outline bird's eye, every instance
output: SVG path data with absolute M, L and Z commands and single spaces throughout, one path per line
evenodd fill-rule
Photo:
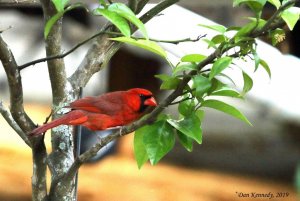
M 139 94 L 140 97 L 144 97 L 144 95 L 143 94 Z

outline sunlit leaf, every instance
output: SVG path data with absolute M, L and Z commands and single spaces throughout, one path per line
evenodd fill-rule
M 180 82 L 180 79 L 178 77 L 174 77 L 164 74 L 159 74 L 161 75 L 156 75 L 154 76 L 162 80 L 163 82 L 160 88 L 161 89 L 167 90 L 174 89 L 175 89 Z
M 178 106 L 178 110 L 181 115 L 186 116 L 190 115 L 191 113 L 192 112 L 193 112 L 195 108 L 195 104 L 194 100 L 189 99 L 189 100 L 184 101 L 179 103 Z M 183 98 L 183 99 L 187 97 L 187 95 L 181 98 Z
M 288 26 L 290 30 L 294 30 L 293 29 L 295 25 L 299 19 L 300 13 L 300 8 L 298 7 L 291 7 L 286 10 L 284 10 L 281 14 L 282 19 L 285 21 Z
M 206 77 L 205 77 L 201 75 L 197 75 L 193 77 L 193 80 L 194 86 L 196 89 L 195 94 L 197 98 L 203 98 L 201 97 L 205 94 L 204 93 L 208 92 L 208 91 L 212 85 L 211 82 L 211 80 Z
M 241 120 L 246 123 L 250 125 L 253 125 L 250 122 L 239 110 L 232 106 L 228 104 L 218 100 L 214 100 L 210 99 L 203 102 L 202 105 L 203 107 L 207 107 L 215 109 L 221 111 L 234 117 Z
M 198 24 L 199 26 L 204 27 L 209 29 L 214 30 L 223 34 L 224 33 L 226 32 L 226 27 L 223 26 L 218 24 L 208 25 L 202 24 Z
M 181 63 L 173 70 L 173 74 L 176 74 L 183 71 L 190 71 L 197 70 L 197 64 L 193 63 Z
M 131 9 L 126 6 L 125 4 L 121 3 L 114 3 L 110 5 L 109 4 L 108 10 L 116 13 L 129 21 L 135 25 L 141 32 L 146 39 L 148 39 L 148 35 L 146 29 L 144 25 L 138 17 L 133 13 Z
M 210 80 L 214 77 L 220 73 L 232 63 L 232 58 L 230 57 L 223 57 L 218 59 L 214 62 L 214 63 L 210 72 L 209 77 Z
M 253 86 L 253 81 L 251 77 L 246 73 L 244 71 L 242 72 L 244 83 L 243 90 L 241 95 L 244 96 L 247 92 L 251 90 Z
M 232 89 L 220 89 L 222 90 L 215 91 L 212 93 L 211 94 L 211 95 L 216 96 L 224 96 L 238 98 L 242 98 L 242 97 L 239 92 L 236 91 Z
M 53 16 L 47 21 L 45 26 L 44 29 L 44 38 L 47 38 L 54 24 L 67 12 L 71 10 L 76 8 L 81 7 L 87 10 L 88 10 L 86 6 L 84 4 L 80 3 L 77 3 L 73 4 L 67 7 L 66 9 L 61 11 L 57 13 Z
M 54 4 L 57 11 L 59 12 L 63 12 L 65 7 L 69 1 L 70 0 L 52 0 L 53 4 Z
M 64 12 L 59 12 L 57 13 L 48 20 L 45 26 L 44 31 L 44 38 L 47 38 L 54 24 L 63 16 Z
M 170 119 L 169 118 L 168 123 L 185 135 L 193 139 L 198 143 L 201 144 L 202 142 L 202 133 L 201 124 L 200 120 L 197 115 L 194 112 L 180 120 L 176 120 Z
M 118 37 L 116 38 L 111 38 L 111 40 L 127 43 L 134 46 L 150 51 L 164 58 L 166 58 L 167 55 L 165 51 L 156 43 L 152 41 L 148 40 L 140 39 L 136 40 L 131 38 L 125 37 Z
M 173 147 L 175 143 L 175 136 L 173 128 L 165 121 L 159 121 L 151 125 L 144 126 L 142 131 L 139 132 L 143 132 L 143 141 L 148 156 L 151 164 L 154 165 L 158 163 L 160 159 L 166 155 Z
M 122 17 L 116 13 L 108 10 L 106 9 L 98 8 L 94 10 L 94 14 L 99 14 L 103 16 L 118 28 L 121 32 L 121 33 L 127 37 L 130 37 L 131 35 L 130 27 L 127 21 Z
M 215 44 L 219 44 L 225 41 L 226 41 L 226 37 L 224 35 L 220 34 L 215 36 L 210 40 Z
M 134 152 L 135 158 L 137 162 L 138 167 L 139 169 L 148 161 L 148 157 L 145 146 L 143 142 L 143 138 L 145 133 L 148 133 L 146 132 L 145 131 L 145 127 L 143 127 L 137 130 L 136 131 L 134 135 Z
M 245 4 L 252 10 L 256 13 L 260 13 L 262 10 L 264 6 L 267 1 L 268 0 L 234 0 L 233 3 L 233 5 L 234 7 L 239 6 L 242 4 Z
M 178 130 L 176 130 L 177 132 L 177 134 L 179 141 L 182 145 L 187 151 L 192 152 L 193 148 L 193 139 L 190 137 L 184 134 Z
M 206 58 L 207 56 L 199 54 L 190 54 L 183 56 L 181 59 L 182 62 L 200 62 Z
M 271 77 L 271 71 L 268 64 L 266 64 L 268 63 L 263 60 L 261 58 L 259 64 L 263 67 L 268 74 L 269 76 L 270 79 Z
M 212 48 L 216 49 L 217 48 L 216 44 L 212 41 L 208 39 L 204 38 L 206 39 L 201 39 L 208 44 L 208 48 L 214 47 Z

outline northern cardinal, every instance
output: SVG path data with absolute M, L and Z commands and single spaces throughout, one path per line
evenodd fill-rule
M 104 130 L 113 127 L 122 126 L 132 122 L 142 116 L 143 113 L 148 106 L 158 106 L 151 92 L 145 89 L 138 88 L 134 88 L 127 91 L 117 91 L 104 94 L 99 96 L 87 97 L 77 100 L 71 103 L 67 108 L 71 108 L 72 110 L 61 117 L 39 127 L 33 130 L 28 134 L 31 136 L 37 136 L 47 131 L 47 130 L 60 125 L 81 125 L 86 127 L 92 130 Z

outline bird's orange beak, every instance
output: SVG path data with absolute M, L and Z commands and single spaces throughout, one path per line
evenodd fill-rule
M 144 105 L 153 106 L 157 106 L 157 104 L 156 100 L 152 97 L 148 99 L 147 98 L 144 102 Z

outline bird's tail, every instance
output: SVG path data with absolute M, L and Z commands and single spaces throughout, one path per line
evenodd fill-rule
M 36 136 L 40 135 L 44 133 L 48 130 L 52 128 L 56 127 L 60 125 L 77 125 L 82 123 L 86 120 L 86 116 L 80 111 L 75 111 L 75 110 L 68 113 L 63 116 L 52 121 L 36 128 L 29 133 L 29 136 Z

